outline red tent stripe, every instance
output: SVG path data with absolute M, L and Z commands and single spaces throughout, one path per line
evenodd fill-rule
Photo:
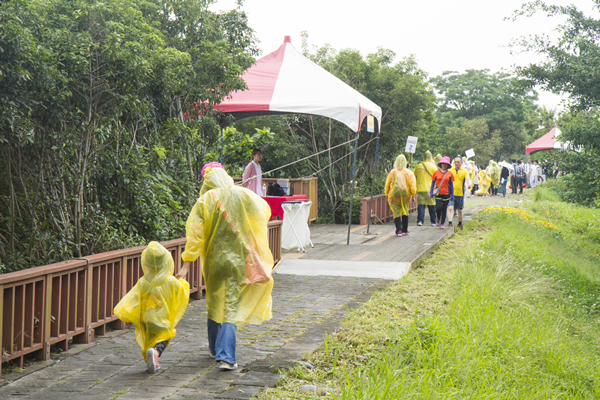
M 550 150 L 555 149 L 555 136 L 557 135 L 556 130 L 557 130 L 556 125 L 554 128 L 544 135 L 530 144 L 530 145 L 526 146 L 526 154 L 528 154 L 539 151 L 546 150 Z
M 248 86 L 247 90 L 234 92 L 229 99 L 220 104 L 216 105 L 215 108 L 224 112 L 270 111 L 270 105 L 285 53 L 286 44 L 290 42 L 290 37 L 286 36 L 283 45 L 273 52 L 259 59 L 253 67 L 248 69 L 242 77 Z

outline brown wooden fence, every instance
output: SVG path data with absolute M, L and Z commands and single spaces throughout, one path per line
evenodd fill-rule
M 104 335 L 107 325 L 113 329 L 123 329 L 124 325 L 113 313 L 114 307 L 120 300 L 136 283 L 143 274 L 140 262 L 141 254 L 146 246 L 125 249 L 97 254 L 82 258 L 0 275 L 0 342 L 2 350 L 2 363 L 13 360 L 22 368 L 25 355 L 33 353 L 38 360 L 49 360 L 51 344 L 67 351 L 70 341 L 77 343 L 88 343 L 94 341 L 95 335 Z M 203 290 L 201 267 L 198 259 L 189 270 L 186 278 L 190 284 L 191 298 L 201 299 Z M 281 221 L 269 221 L 269 244 L 276 263 L 281 259 Z M 182 238 L 161 243 L 171 252 L 175 262 L 175 274 L 182 266 L 181 255 L 185 248 L 186 239 Z
M 361 216 L 360 225 L 368 225 L 368 220 L 370 215 L 376 215 L 378 219 L 385 223 L 393 220 L 393 215 L 388 203 L 387 198 L 384 194 L 373 196 L 372 210 L 369 209 L 371 197 L 365 197 L 361 199 Z M 417 211 L 417 196 L 413 196 L 410 201 L 409 208 L 409 213 Z M 379 221 L 371 220 L 372 224 Z

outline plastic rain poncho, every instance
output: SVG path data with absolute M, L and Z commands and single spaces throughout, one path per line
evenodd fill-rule
M 267 223 L 271 215 L 270 207 L 261 197 L 246 188 L 235 186 L 231 177 L 222 168 L 207 168 L 204 177 L 204 181 L 199 198 L 190 214 L 186 224 L 186 248 L 182 255 L 182 261 L 194 261 L 200 256 L 206 291 L 206 301 L 208 318 L 218 323 L 230 323 L 241 327 L 244 323 L 259 324 L 271 318 L 273 280 L 271 276 L 273 265 L 273 257 L 269 247 Z
M 485 170 L 481 170 L 479 173 L 479 189 L 474 193 L 478 196 L 482 196 L 488 194 L 489 189 L 491 181 L 491 177 L 487 174 Z
M 409 205 L 411 197 L 415 195 L 417 191 L 416 179 L 413 172 L 406 168 L 407 162 L 404 155 L 401 155 L 396 158 L 394 165 L 394 169 L 388 174 L 385 187 L 385 194 L 388 198 L 388 203 L 393 213 L 394 218 L 397 218 L 403 215 L 408 215 L 409 211 Z
M 442 158 L 441 154 L 438 153 L 435 157 L 434 160 L 435 166 L 439 166 L 438 165 Z
M 494 161 L 492 161 L 493 173 L 492 171 L 491 177 L 495 188 L 498 188 L 500 184 L 501 176 L 501 172 L 502 168 Z
M 434 163 L 434 161 L 430 152 L 426 151 L 423 158 L 423 162 L 417 165 L 414 171 L 416 179 L 418 205 L 435 205 L 435 199 L 431 198 L 429 195 L 430 188 L 433 175 L 437 169 Z
M 141 263 L 144 274 L 135 285 L 115 307 L 114 314 L 123 321 L 134 324 L 136 340 L 140 346 L 145 360 L 147 349 L 152 348 L 158 343 L 164 341 L 170 341 L 176 334 L 175 327 L 184 314 L 189 301 L 190 289 L 189 283 L 183 279 L 177 279 L 173 276 L 174 268 L 174 262 L 170 252 L 159 243 L 152 241 L 142 253 L 141 258 Z

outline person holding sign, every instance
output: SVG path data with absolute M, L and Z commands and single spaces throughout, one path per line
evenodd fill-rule
M 385 190 L 385 194 L 388 199 L 388 203 L 393 213 L 396 232 L 397 236 L 407 235 L 409 233 L 408 228 L 408 223 L 409 205 L 411 197 L 417 193 L 417 188 L 416 179 L 414 173 L 407 168 L 407 161 L 405 155 L 399 155 L 394 162 L 394 169 L 389 174 L 386 181 Z

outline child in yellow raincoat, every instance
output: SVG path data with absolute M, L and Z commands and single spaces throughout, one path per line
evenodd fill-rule
M 160 369 L 158 359 L 176 333 L 175 327 L 182 317 L 188 304 L 190 291 L 189 283 L 182 278 L 188 272 L 182 268 L 177 277 L 173 276 L 174 268 L 174 262 L 170 252 L 159 243 L 152 241 L 142 253 L 141 258 L 141 263 L 144 274 L 135 285 L 117 305 L 114 310 L 114 314 L 122 321 L 136 325 L 136 340 L 140 346 L 147 365 L 147 371 L 153 373 Z
M 271 210 L 266 201 L 250 190 L 236 185 L 219 163 L 210 163 L 203 168 L 203 176 L 204 180 L 200 195 L 188 218 L 186 225 L 186 247 L 181 259 L 187 263 L 194 261 L 200 256 L 206 291 L 207 321 L 210 356 L 215 358 L 221 370 L 233 370 L 237 368 L 236 359 L 236 328 L 247 323 L 258 324 L 271 318 L 273 278 L 271 276 L 273 265 L 273 257 L 269 247 L 267 223 L 271 215 Z
M 395 159 L 394 168 L 389 174 L 386 181 L 385 190 L 385 194 L 388 198 L 388 203 L 393 213 L 397 236 L 407 235 L 409 233 L 408 228 L 408 223 L 409 205 L 411 197 L 417 193 L 417 188 L 416 179 L 414 173 L 407 168 L 407 161 L 404 155 L 400 155 Z

